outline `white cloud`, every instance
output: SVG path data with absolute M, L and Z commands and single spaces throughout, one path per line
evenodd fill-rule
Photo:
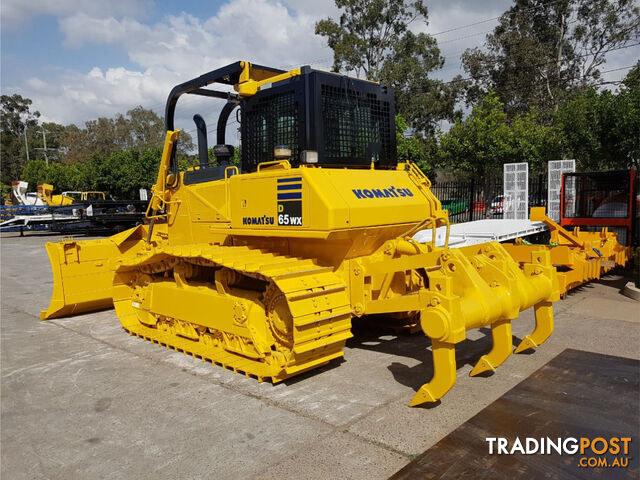
M 66 49 L 90 44 L 99 58 L 101 45 L 111 45 L 124 50 L 134 67 L 110 66 L 49 76 L 40 73 L 20 85 L 3 85 L 3 91 L 18 92 L 34 100 L 34 107 L 40 110 L 44 118 L 63 123 L 83 123 L 98 116 L 111 116 L 141 104 L 162 114 L 167 94 L 173 86 L 202 73 L 239 60 L 247 60 L 261 64 L 284 68 L 308 64 L 321 68 L 330 67 L 333 56 L 324 39 L 315 35 L 315 22 L 327 16 L 338 17 L 333 0 L 228 0 L 213 17 L 200 19 L 186 13 L 168 16 L 156 24 L 143 23 L 138 16 L 141 8 L 150 5 L 151 0 L 113 0 L 105 2 L 74 0 L 45 1 L 2 0 L 3 20 L 23 21 L 33 15 L 42 14 L 58 15 Z M 418 30 L 436 33 L 497 16 L 510 4 L 509 0 L 493 0 L 485 2 L 454 0 L 434 0 L 430 2 L 429 26 L 413 26 Z M 467 47 L 483 44 L 483 32 L 492 28 L 496 22 L 487 22 L 437 36 L 442 51 L 448 58 L 443 71 L 435 73 L 442 78 L 449 78 L 459 72 L 459 53 Z M 191 127 L 189 105 L 196 106 L 212 120 L 220 102 L 191 99 L 179 103 L 178 116 Z M 613 65 L 629 65 L 621 57 Z
M 165 97 L 171 86 L 178 81 L 172 72 L 149 69 L 142 72 L 127 70 L 121 67 L 104 70 L 94 68 L 86 74 L 68 73 L 49 83 L 35 77 L 28 80 L 23 88 L 16 90 L 34 100 L 34 107 L 40 111 L 44 120 L 65 123 L 76 123 L 81 124 L 85 121 L 100 116 L 111 116 L 117 113 L 123 113 L 138 104 L 152 104 Z
M 315 36 L 314 31 L 316 18 L 307 14 L 291 12 L 281 3 L 264 0 L 233 0 L 222 6 L 216 16 L 202 20 L 185 13 L 169 17 L 161 23 L 149 26 L 131 18 L 117 19 L 113 17 L 101 18 L 92 17 L 83 12 L 65 18 L 60 21 L 60 28 L 65 37 L 65 43 L 70 46 L 78 46 L 86 44 L 119 44 L 125 48 L 131 61 L 145 68 L 163 66 L 175 71 L 196 73 L 238 59 L 249 59 L 261 63 L 289 64 L 302 62 L 320 54 L 327 55 L 331 54 L 321 38 Z
M 36 77 L 31 77 L 26 81 L 26 85 L 30 87 L 31 88 L 38 90 L 42 90 L 46 88 L 47 87 L 47 83 L 40 79 Z
M 337 18 L 339 10 L 335 5 L 334 0 L 284 0 L 284 3 L 287 7 L 299 12 L 304 12 L 319 19 L 328 17 Z
M 445 59 L 445 64 L 442 70 L 433 73 L 435 77 L 449 80 L 457 74 L 463 74 L 460 57 L 465 49 L 481 45 L 485 39 L 485 35 L 496 26 L 498 21 L 493 19 L 502 14 L 511 4 L 510 0 L 495 0 L 491 2 L 461 2 L 449 1 L 444 4 L 430 6 L 428 26 L 419 29 L 435 36 L 442 54 Z
M 121 22 L 112 17 L 102 18 L 95 18 L 83 12 L 78 12 L 71 16 L 62 18 L 59 22 L 60 29 L 65 35 L 65 45 L 68 46 L 78 47 L 86 43 L 103 44 L 109 44 L 116 43 L 122 39 L 128 25 L 143 26 L 136 21 L 126 18 Z
M 185 13 L 168 17 L 160 23 L 147 25 L 131 17 L 93 16 L 84 11 L 60 18 L 59 24 L 66 46 L 71 48 L 86 45 L 95 45 L 96 50 L 106 44 L 120 46 L 126 51 L 131 62 L 138 65 L 140 69 L 127 69 L 120 67 L 101 69 L 96 67 L 87 72 L 70 72 L 47 81 L 48 85 L 36 78 L 15 89 L 35 100 L 34 105 L 47 119 L 65 123 L 80 123 L 104 115 L 110 116 L 141 104 L 162 113 L 167 95 L 173 86 L 205 72 L 239 60 L 245 60 L 277 67 L 297 66 L 322 57 L 331 57 L 332 53 L 320 38 L 314 35 L 315 17 L 290 10 L 283 3 L 264 0 L 232 0 L 222 6 L 215 16 L 203 20 Z M 209 112 L 217 110 L 216 102 L 209 100 L 205 109 Z M 203 104 L 194 100 L 180 101 L 184 105 Z M 194 112 L 187 112 L 184 107 L 182 114 L 191 116 Z

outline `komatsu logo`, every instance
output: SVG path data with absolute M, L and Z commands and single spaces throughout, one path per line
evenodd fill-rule
M 260 217 L 243 217 L 243 225 L 274 225 L 274 216 L 267 216 L 265 215 Z
M 409 188 L 404 188 L 388 187 L 390 188 L 358 189 L 354 189 L 352 190 L 355 195 L 357 199 L 370 198 L 386 198 L 409 197 L 413 197 L 413 193 Z

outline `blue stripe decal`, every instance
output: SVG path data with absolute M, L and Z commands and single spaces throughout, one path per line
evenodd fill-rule
M 287 178 L 281 178 L 277 179 L 277 183 L 297 182 L 301 182 L 302 178 L 303 177 L 291 177 Z
M 302 189 L 302 185 L 301 183 L 299 184 L 288 184 L 278 185 L 277 188 L 278 191 L 285 190 L 300 190 Z
M 278 193 L 277 198 L 279 200 L 301 199 L 302 199 L 302 192 L 292 192 L 290 193 Z

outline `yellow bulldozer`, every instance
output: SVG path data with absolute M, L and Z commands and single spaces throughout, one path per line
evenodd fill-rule
M 175 87 L 168 97 L 165 114 L 166 140 L 145 224 L 104 239 L 81 241 L 69 240 L 46 244 L 55 278 L 51 304 L 40 316 L 45 319 L 113 307 L 126 332 L 261 380 L 278 382 L 341 357 L 355 317 L 413 318 L 431 340 L 434 369 L 433 378 L 419 389 L 410 405 L 439 401 L 456 381 L 455 347 L 470 329 L 491 326 L 493 347 L 479 359 L 471 375 L 493 370 L 512 354 L 511 322 L 525 309 L 535 308 L 536 327 L 518 346 L 516 352 L 540 346 L 553 331 L 552 303 L 560 297 L 558 280 L 548 247 L 532 247 L 516 260 L 497 242 L 456 249 L 448 248 L 449 216 L 430 189 L 430 180 L 412 163 L 398 163 L 396 156 L 393 91 L 384 85 L 305 67 L 285 71 L 241 61 L 207 73 Z M 215 162 L 209 162 L 206 125 L 201 115 L 193 116 L 198 132 L 199 166 L 179 172 L 176 157 L 180 131 L 173 128 L 176 103 L 184 94 L 211 97 L 224 101 L 216 126 Z M 228 118 L 237 107 L 241 114 L 241 165 L 231 164 L 234 148 L 225 141 Z M 421 229 L 433 229 L 432 243 L 418 243 L 412 237 Z M 435 244 L 437 227 L 448 232 L 444 245 Z M 232 86 L 235 91 L 215 90 L 215 85 Z
M 105 200 L 105 193 L 100 191 L 66 191 L 59 195 L 54 195 L 53 192 L 54 188 L 52 184 L 42 183 L 37 186 L 37 197 L 41 200 L 43 204 L 50 206 L 67 206 L 77 202 L 84 202 L 94 200 Z

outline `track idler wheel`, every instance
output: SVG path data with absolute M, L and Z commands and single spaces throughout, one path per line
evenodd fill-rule
M 270 284 L 265 293 L 265 298 L 264 303 L 270 329 L 275 339 L 280 345 L 288 350 L 293 346 L 293 317 L 290 311 L 287 299 L 283 293 L 274 284 Z

